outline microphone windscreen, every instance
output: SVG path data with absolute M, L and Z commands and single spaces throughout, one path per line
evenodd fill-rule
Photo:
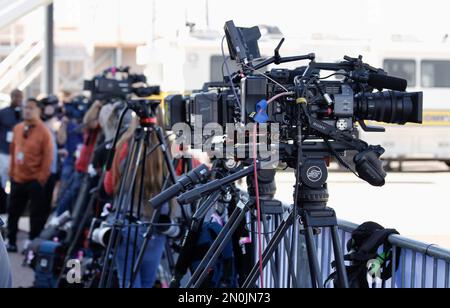
M 373 87 L 377 89 L 387 89 L 397 91 L 406 91 L 407 87 L 407 80 L 400 78 L 393 77 L 380 74 L 370 74 L 369 77 L 368 84 Z

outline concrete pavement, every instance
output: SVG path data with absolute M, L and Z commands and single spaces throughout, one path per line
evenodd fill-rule
M 436 163 L 405 163 L 406 172 L 400 173 L 391 172 L 388 177 L 387 184 L 381 188 L 375 188 L 357 178 L 352 174 L 347 172 L 331 172 L 329 179 L 330 200 L 329 205 L 335 209 L 339 218 L 357 223 L 362 223 L 366 221 L 375 221 L 389 228 L 395 228 L 403 235 L 417 240 L 440 245 L 450 249 L 450 203 L 449 199 L 450 183 L 450 171 L 444 164 Z M 13 271 L 13 282 L 15 287 L 31 287 L 34 278 L 31 269 L 22 266 L 24 257 L 19 254 L 10 254 Z M 283 202 L 292 203 L 295 178 L 293 173 L 285 172 L 279 172 L 276 177 L 278 189 L 276 197 Z M 24 218 L 21 222 L 21 230 L 28 230 L 28 220 Z M 26 237 L 26 233 L 22 232 L 19 235 L 19 248 L 21 248 L 23 241 Z
M 329 206 L 335 209 L 339 218 L 359 224 L 368 221 L 374 221 L 388 228 L 395 228 L 403 235 L 417 240 L 439 245 L 450 249 L 450 175 L 447 165 L 439 163 L 405 163 L 405 172 L 400 173 L 394 172 L 388 173 L 386 186 L 379 188 L 373 187 L 348 172 L 331 172 L 328 180 L 330 197 Z M 276 178 L 278 187 L 276 197 L 283 202 L 292 203 L 295 178 L 293 173 L 278 173 Z

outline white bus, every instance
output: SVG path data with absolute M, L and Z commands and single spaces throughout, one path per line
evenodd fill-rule
M 354 56 L 363 55 L 364 61 L 374 66 L 383 68 L 391 75 L 407 79 L 409 84 L 408 91 L 424 91 L 424 125 L 409 125 L 405 126 L 385 125 L 387 133 L 369 133 L 361 132 L 361 136 L 371 144 L 379 144 L 386 148 L 386 153 L 383 157 L 387 160 L 401 161 L 408 160 L 436 160 L 446 162 L 450 167 L 450 44 L 444 43 L 438 44 L 398 41 L 373 41 L 362 39 L 345 39 L 327 36 L 316 35 L 311 38 L 287 38 L 280 52 L 284 56 L 304 54 L 315 52 L 318 62 L 333 62 L 342 61 L 344 55 Z M 205 81 L 222 81 L 223 59 L 220 47 L 222 39 L 221 34 L 215 32 L 190 35 L 172 40 L 158 40 L 150 47 L 146 46 L 138 50 L 138 61 L 146 65 L 146 72 L 150 81 L 159 84 L 167 91 L 186 92 L 201 88 Z M 269 28 L 273 32 L 263 36 L 260 42 L 261 55 L 270 56 L 282 37 L 280 33 Z M 295 68 L 306 63 L 282 64 L 282 67 Z M 370 123 L 379 127 L 379 123 Z
M 450 45 L 446 43 L 434 44 L 415 42 L 393 42 L 373 51 L 377 63 L 393 76 L 401 77 L 408 80 L 408 91 L 424 91 L 424 125 L 408 125 L 404 127 L 386 125 L 386 133 L 376 135 L 363 133 L 363 137 L 369 142 L 382 144 L 387 150 L 386 157 L 395 160 L 436 160 L 445 161 L 450 167 Z

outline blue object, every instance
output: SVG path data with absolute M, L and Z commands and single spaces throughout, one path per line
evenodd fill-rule
M 83 181 L 84 175 L 83 173 L 75 172 L 70 178 L 68 183 L 66 185 L 66 189 L 62 193 L 57 203 L 57 207 L 56 212 L 57 216 L 61 216 L 64 212 L 68 211 L 72 212 L 72 207 L 78 196 L 79 191 Z
M 36 258 L 35 277 L 34 288 L 56 288 L 57 284 L 58 276 L 56 273 L 56 269 L 59 264 L 63 259 L 60 249 L 62 244 L 51 241 L 44 241 L 39 245 L 39 249 Z
M 231 241 L 229 241 L 216 262 L 210 270 L 210 277 L 206 280 L 207 288 L 237 288 L 237 274 L 234 265 L 234 259 L 233 246 Z M 196 248 L 192 248 L 196 251 L 193 258 L 194 260 L 191 265 L 191 273 L 195 272 L 197 268 L 200 264 L 204 256 L 218 236 L 223 227 L 216 222 L 210 222 L 203 224 Z
M 148 289 L 153 288 L 157 278 L 158 270 L 164 250 L 167 236 L 159 234 L 155 234 L 149 243 L 143 259 L 142 265 L 134 283 L 133 288 L 139 289 L 141 288 Z M 133 272 L 134 238 L 136 226 L 131 226 L 131 240 L 128 247 L 128 260 L 126 259 L 128 228 L 124 228 L 122 231 L 122 240 L 120 245 L 119 245 L 115 262 L 118 275 L 119 283 L 122 288 L 127 288 L 131 281 L 131 276 Z M 144 243 L 144 238 L 148 228 L 144 225 L 140 225 L 138 228 L 138 236 L 136 244 L 136 252 L 139 252 Z M 126 270 L 126 286 L 122 285 L 123 283 L 124 269 Z M 125 263 L 127 263 L 127 268 L 125 268 Z
M 67 126 L 67 140 L 65 146 L 66 151 L 67 149 L 68 155 L 64 162 L 64 166 L 73 166 L 75 163 L 76 157 L 75 159 L 77 149 L 79 145 L 83 144 L 83 134 L 80 129 L 80 125 L 73 121 L 70 121 Z
M 256 106 L 256 114 L 254 117 L 255 122 L 262 124 L 266 123 L 269 121 L 269 117 L 267 113 L 267 110 L 268 104 L 266 100 L 261 100 Z
M 7 107 L 7 108 L 0 110 L 0 153 L 9 155 L 10 142 L 7 137 L 10 132 L 11 134 L 15 126 L 21 122 L 20 115 L 20 111 L 19 111 L 12 107 Z

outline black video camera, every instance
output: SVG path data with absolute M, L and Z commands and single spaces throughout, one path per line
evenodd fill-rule
M 165 120 L 165 130 L 171 130 L 177 123 L 185 123 L 193 128 L 197 126 L 203 128 L 210 123 L 217 123 L 224 126 L 228 123 L 233 123 L 236 117 L 235 113 L 234 100 L 232 93 L 229 88 L 225 83 L 206 83 L 202 90 L 194 91 L 191 95 L 185 96 L 178 94 L 170 95 L 165 98 L 164 110 Z M 200 118 L 201 116 L 201 123 L 198 122 Z
M 261 35 L 258 28 L 237 28 L 231 20 L 224 26 L 231 59 L 237 62 L 240 70 L 229 76 L 224 76 L 224 83 L 213 85 L 209 84 L 189 97 L 173 96 L 166 100 L 166 121 L 169 126 L 179 122 L 185 122 L 193 126 L 197 123 L 192 121 L 195 115 L 202 115 L 203 119 L 202 128 L 212 121 L 226 127 L 226 123 L 245 125 L 253 123 L 278 125 L 277 135 L 280 160 L 295 168 L 299 151 L 307 151 L 306 155 L 323 156 L 327 153 L 344 155 L 347 150 L 355 150 L 360 154 L 355 157 L 356 169 L 364 173 L 370 163 L 378 175 L 385 176 L 379 160 L 384 151 L 380 146 L 374 147 L 357 138 L 356 130 L 359 125 L 363 130 L 371 132 L 384 132 L 384 128 L 366 126 L 367 120 L 403 125 L 407 123 L 422 123 L 423 92 L 407 93 L 407 80 L 388 76 L 382 69 L 375 68 L 363 62 L 361 55 L 357 58 L 345 57 L 341 63 L 316 63 L 314 54 L 289 57 L 281 57 L 280 52 L 284 39 L 280 42 L 272 57 L 261 61 L 257 42 Z M 292 70 L 275 68 L 267 72 L 260 70 L 271 65 L 277 65 L 298 61 L 309 61 L 308 65 Z M 385 182 L 379 179 L 368 181 L 372 184 L 379 185 Z M 225 131 L 228 139 L 234 137 Z M 272 135 L 269 126 L 268 135 Z
M 60 106 L 59 105 L 59 99 L 55 95 L 51 95 L 46 97 L 45 97 L 39 101 L 39 105 L 42 111 L 41 114 L 41 118 L 44 122 L 60 114 L 61 110 Z
M 141 86 L 137 87 L 138 84 L 146 84 L 147 80 L 144 75 L 135 74 L 131 74 L 129 67 L 120 68 L 112 67 L 104 71 L 102 75 L 98 75 L 91 80 L 84 82 L 84 91 L 90 91 L 92 96 L 91 99 L 96 100 L 108 101 L 113 100 L 126 100 L 130 95 L 134 94 L 139 97 L 147 97 L 153 95 L 157 95 L 161 92 L 159 86 L 150 87 L 146 86 Z

